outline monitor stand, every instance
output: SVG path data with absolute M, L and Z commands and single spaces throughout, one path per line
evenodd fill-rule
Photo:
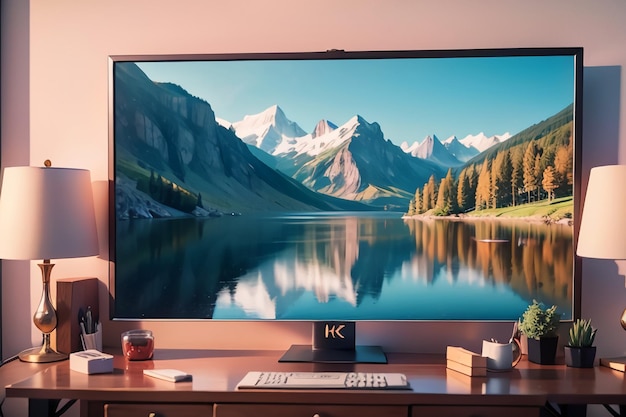
M 279 360 L 279 362 L 303 362 L 326 363 L 379 363 L 383 364 L 387 363 L 387 358 L 384 352 L 380 346 L 357 346 L 355 343 L 355 322 L 313 322 L 313 345 L 292 345 Z

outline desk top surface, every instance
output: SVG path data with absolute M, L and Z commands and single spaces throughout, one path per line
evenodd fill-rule
M 540 405 L 548 401 L 572 404 L 595 403 L 626 404 L 626 381 L 622 372 L 599 366 L 587 369 L 570 368 L 563 365 L 539 365 L 528 362 L 525 358 L 512 371 L 496 373 L 488 372 L 487 377 L 471 377 L 446 369 L 444 355 L 388 353 L 389 364 L 340 364 L 278 363 L 281 351 L 179 350 L 156 350 L 153 361 L 127 361 L 120 355 L 114 355 L 114 373 L 89 375 L 69 370 L 69 360 L 52 364 L 28 364 L 17 361 L 0 368 L 0 380 L 6 387 L 7 397 L 50 398 L 71 398 L 94 401 L 230 402 L 257 403 L 284 402 L 287 394 L 291 403 L 305 403 L 414 404 L 449 404 L 453 403 L 505 405 L 516 404 Z M 339 397 L 336 390 L 289 390 L 288 394 L 283 390 L 236 390 L 236 385 L 249 370 L 265 371 L 340 371 L 401 372 L 407 375 L 412 389 L 408 391 L 381 391 L 343 390 Z M 193 374 L 193 381 L 174 383 L 143 376 L 143 369 L 173 368 Z

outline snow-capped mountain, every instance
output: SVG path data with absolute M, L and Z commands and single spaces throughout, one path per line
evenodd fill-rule
M 231 123 L 231 128 L 235 131 L 236 135 L 246 143 L 257 147 L 270 154 L 274 154 L 276 147 L 281 145 L 284 142 L 289 142 L 294 138 L 305 136 L 306 132 L 296 123 L 287 118 L 281 108 L 277 105 L 273 105 L 262 112 L 254 115 L 246 115 L 243 120 Z
M 508 138 L 509 134 L 488 138 L 483 134 L 467 137 L 468 145 L 452 136 L 443 144 L 435 135 L 429 135 L 420 143 L 416 142 L 411 145 L 405 142 L 399 147 L 384 138 L 382 131 L 377 123 L 369 123 L 357 114 L 340 126 L 322 118 L 310 133 L 306 133 L 294 122 L 288 119 L 277 104 L 257 114 L 245 116 L 243 120 L 231 123 L 219 119 L 221 125 L 228 128 L 249 145 L 252 153 L 271 167 L 295 179 L 314 191 L 348 200 L 361 201 L 377 205 L 384 204 L 397 205 L 407 198 L 433 174 L 440 178 L 451 167 L 457 167 L 479 153 L 478 145 L 484 149 L 501 142 L 503 137 Z
M 236 135 L 250 146 L 252 152 L 269 166 L 282 172 L 292 177 L 298 169 L 321 153 L 339 146 L 352 136 L 355 126 L 354 120 L 345 124 L 340 128 L 329 120 L 320 120 L 316 125 L 311 133 L 306 133 L 294 122 L 288 119 L 279 106 L 273 106 L 257 114 L 245 116 L 243 120 L 231 123 L 227 121 L 219 119 L 221 125 L 234 131 Z
M 447 139 L 442 142 L 448 151 L 457 159 L 462 162 L 467 162 L 472 158 L 480 153 L 477 149 L 472 146 L 467 146 L 463 144 L 453 135 Z
M 417 157 L 418 153 L 419 153 L 420 143 L 417 141 L 413 142 L 413 144 L 409 145 L 407 141 L 403 141 L 400 146 L 402 150 L 406 153 L 411 155 L 412 156 Z
M 464 146 L 476 148 L 479 152 L 482 152 L 493 146 L 503 142 L 507 140 L 511 137 L 511 133 L 507 132 L 501 135 L 487 136 L 481 131 L 478 135 L 469 135 L 459 141 L 463 144 Z
M 415 142 L 409 146 L 407 142 L 403 142 L 401 145 L 402 150 L 406 153 L 411 155 L 411 156 L 432 161 L 440 165 L 447 167 L 463 165 L 461 164 L 463 163 L 453 156 L 435 135 L 429 135 L 420 143 Z
M 328 121 L 322 120 L 317 124 L 313 132 L 300 137 L 285 139 L 281 144 L 277 145 L 272 154 L 276 156 L 285 155 L 306 155 L 310 157 L 314 157 L 327 150 L 332 149 L 337 147 L 350 138 L 355 127 L 355 120 L 357 116 L 355 116 L 349 121 L 339 127 Z
M 505 133 L 501 135 L 487 136 L 482 132 L 477 135 L 468 135 L 464 139 L 460 140 L 454 135 L 443 141 L 439 140 L 436 135 L 428 136 L 420 143 L 417 141 L 410 145 L 405 141 L 400 145 L 403 151 L 415 157 L 430 160 L 444 166 L 456 166 L 461 165 L 480 153 L 488 149 L 493 146 L 503 142 L 511 137 L 510 133 Z
M 327 120 L 320 120 L 311 133 L 306 133 L 297 123 L 290 120 L 278 105 L 274 105 L 257 114 L 245 116 L 242 121 L 232 122 L 216 118 L 219 124 L 234 131 L 244 142 L 278 158 L 277 162 L 271 165 L 289 175 L 293 174 L 298 167 L 325 151 L 338 147 L 353 135 L 357 115 L 340 127 Z M 488 137 L 482 132 L 476 135 L 469 135 L 460 141 L 454 135 L 442 142 L 434 135 L 429 135 L 421 143 L 415 142 L 410 145 L 406 142 L 402 143 L 401 147 L 404 152 L 418 158 L 432 161 L 444 167 L 458 166 L 485 150 L 512 137 L 509 133 Z M 279 159 L 289 157 L 288 161 Z
M 332 196 L 350 200 L 367 202 L 379 205 L 385 204 L 393 206 L 399 206 L 414 193 L 415 188 L 424 184 L 432 174 L 439 178 L 446 173 L 439 165 L 427 160 L 418 159 L 408 155 L 390 141 L 385 139 L 378 123 L 370 123 L 357 114 L 348 121 L 331 132 L 309 141 L 310 146 L 297 149 L 299 155 L 307 154 L 311 159 L 299 167 L 292 177 L 313 190 Z M 317 142 L 324 143 L 322 153 Z
M 312 138 L 315 138 L 329 133 L 338 128 L 337 127 L 337 126 L 331 122 L 327 120 L 320 120 L 312 133 Z

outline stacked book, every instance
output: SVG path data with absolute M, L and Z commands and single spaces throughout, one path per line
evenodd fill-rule
M 600 365 L 605 366 L 610 368 L 621 372 L 625 372 L 626 370 L 626 357 L 617 357 L 613 358 L 601 358 L 600 361 Z
M 447 368 L 469 376 L 486 376 L 487 372 L 487 358 L 475 353 L 460 347 L 449 346 L 447 347 L 446 358 Z

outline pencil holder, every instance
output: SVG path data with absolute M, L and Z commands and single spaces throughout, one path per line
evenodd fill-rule
M 102 352 L 103 347 L 102 344 L 102 331 L 101 326 L 98 322 L 97 327 L 96 333 L 82 334 L 81 336 L 84 344 L 85 350 L 94 349 Z

